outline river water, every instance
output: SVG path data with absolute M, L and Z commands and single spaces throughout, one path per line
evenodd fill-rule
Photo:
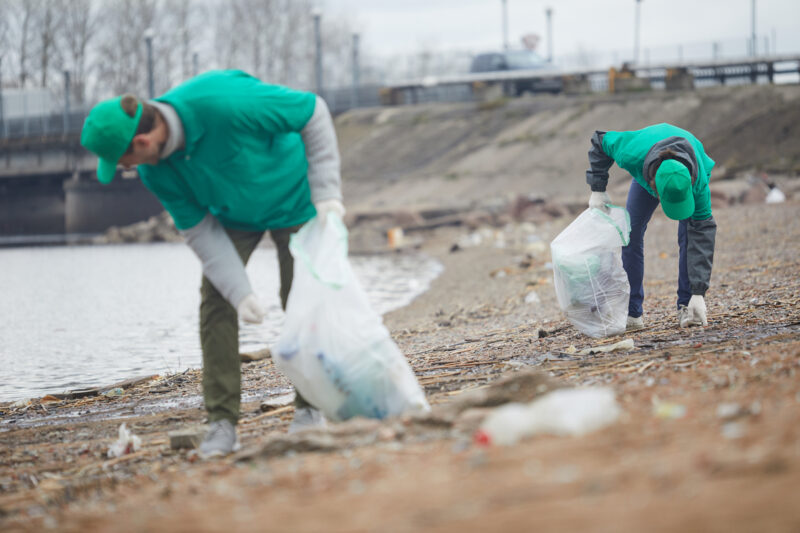
M 0 401 L 18 400 L 84 387 L 104 385 L 132 377 L 181 371 L 202 366 L 198 327 L 199 290 L 201 274 L 199 261 L 184 244 L 143 244 L 139 245 L 54 247 L 0 249 Z M 354 270 L 367 292 L 373 307 L 382 314 L 407 304 L 426 289 L 442 268 L 438 262 L 422 255 L 351 256 Z M 258 248 L 251 257 L 247 269 L 254 290 L 268 314 L 264 324 L 240 326 L 240 347 L 243 352 L 267 347 L 277 338 L 284 317 L 278 297 L 279 283 L 276 252 L 270 248 Z

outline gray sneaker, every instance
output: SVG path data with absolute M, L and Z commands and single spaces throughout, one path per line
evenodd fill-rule
M 294 417 L 289 427 L 288 432 L 290 434 L 309 429 L 324 428 L 327 426 L 327 420 L 321 411 L 312 407 L 303 407 L 295 410 Z
M 644 329 L 643 317 L 636 317 L 628 316 L 626 324 L 626 331 L 635 331 L 639 330 Z
M 239 450 L 240 446 L 235 427 L 230 421 L 224 419 L 216 421 L 210 423 L 208 431 L 199 449 L 199 454 L 201 458 L 206 459 L 224 456 Z
M 686 305 L 678 305 L 678 322 L 680 327 L 682 328 L 690 326 L 703 326 L 702 321 L 695 318 Z

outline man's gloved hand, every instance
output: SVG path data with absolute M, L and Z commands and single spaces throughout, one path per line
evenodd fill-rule
M 344 217 L 345 209 L 341 201 L 334 199 L 328 199 L 316 203 L 315 206 L 319 218 L 324 224 L 327 219 L 327 214 L 330 212 L 336 213 L 340 218 Z
M 612 203 L 611 202 L 610 198 L 606 191 L 600 192 L 596 191 L 592 191 L 590 196 L 589 203 L 589 208 L 597 208 L 606 211 L 608 210 L 606 204 Z
M 703 295 L 692 295 L 684 314 L 682 314 L 680 322 L 680 327 L 685 327 L 695 325 L 708 326 L 706 306 Z
M 264 317 L 265 312 L 257 300 L 254 294 L 251 293 L 244 298 L 239 304 L 237 308 L 238 317 L 245 322 L 256 324 L 261 323 Z

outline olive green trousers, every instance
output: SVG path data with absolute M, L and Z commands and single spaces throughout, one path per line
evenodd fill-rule
M 236 425 L 240 414 L 241 374 L 241 360 L 239 352 L 239 331 L 237 310 L 226 300 L 204 275 L 201 286 L 200 325 L 200 335 L 203 359 L 203 395 L 210 422 L 225 419 Z M 279 293 L 283 309 L 285 309 L 293 278 L 293 258 L 289 250 L 289 241 L 291 234 L 297 231 L 301 226 L 271 230 L 270 235 L 277 249 L 280 277 L 280 289 Z M 253 232 L 225 229 L 245 266 L 253 251 L 259 243 L 265 232 Z M 301 407 L 309 406 L 307 402 L 297 393 L 296 406 Z

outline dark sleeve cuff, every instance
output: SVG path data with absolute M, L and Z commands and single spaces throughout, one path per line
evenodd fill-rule
M 692 285 L 691 288 L 691 294 L 694 295 L 699 295 L 704 297 L 707 291 L 708 287 L 708 285 Z

